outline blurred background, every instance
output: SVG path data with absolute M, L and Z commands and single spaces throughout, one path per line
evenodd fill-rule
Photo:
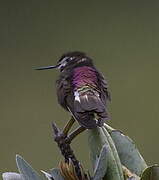
M 65 52 L 77 50 L 83 51 L 93 58 L 96 65 L 108 80 L 110 89 L 112 96 L 112 100 L 109 104 L 109 110 L 111 118 L 109 122 L 110 125 L 121 130 L 134 140 L 148 164 L 159 163 L 159 146 L 158 142 L 159 134 L 159 43 L 159 0 L 147 1 L 128 0 L 118 1 L 58 1 L 52 0 L 40 1 L 2 0 L 0 7 L 0 117 L 0 172 L 9 171 L 17 171 L 15 160 L 15 155 L 20 154 L 37 170 L 43 169 L 46 170 L 56 166 L 61 158 L 60 153 L 52 137 L 51 122 L 54 121 L 58 126 L 63 127 L 65 123 L 70 117 L 69 113 L 65 112 L 57 103 L 55 88 L 55 81 L 60 72 L 54 70 L 39 72 L 33 70 L 32 67 L 36 67 L 55 64 L 59 57 Z M 79 160 L 83 163 L 86 168 L 90 168 L 89 156 L 87 138 L 87 133 L 83 133 L 73 142 L 72 146 Z

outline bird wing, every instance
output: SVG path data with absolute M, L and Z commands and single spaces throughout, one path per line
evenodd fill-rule
M 111 96 L 109 91 L 108 90 L 108 84 L 105 78 L 104 78 L 103 74 L 96 70 L 97 72 L 98 83 L 98 87 L 100 92 L 100 96 L 103 103 L 106 105 L 107 100 L 111 101 L 109 100 L 111 100 Z
M 67 105 L 68 107 L 67 100 L 67 99 L 71 98 L 69 97 L 74 95 L 72 95 L 71 87 L 70 78 L 64 74 L 64 75 L 62 74 L 56 82 L 57 96 L 59 104 L 66 110 L 68 110 Z

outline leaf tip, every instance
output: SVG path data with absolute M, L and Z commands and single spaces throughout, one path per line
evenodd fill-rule
M 46 178 L 50 180 L 51 179 L 52 180 L 53 179 L 52 175 L 42 170 L 40 170 L 45 176 Z

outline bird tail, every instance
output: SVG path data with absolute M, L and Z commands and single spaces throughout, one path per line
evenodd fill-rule
M 104 123 L 108 118 L 108 114 L 106 108 L 106 107 L 100 98 L 99 93 L 92 89 L 89 89 L 89 90 L 85 92 L 75 93 L 74 108 L 74 114 L 76 119 L 79 123 L 82 126 L 88 129 L 92 129 L 98 126 L 102 127 Z
M 97 127 L 98 126 L 98 122 L 95 118 L 94 113 L 90 112 L 77 113 L 77 112 L 74 114 L 76 119 L 82 127 L 85 127 L 87 129 L 92 129 Z

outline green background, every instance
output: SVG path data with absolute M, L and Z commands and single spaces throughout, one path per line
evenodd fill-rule
M 57 103 L 55 88 L 55 81 L 59 73 L 56 70 L 39 72 L 32 69 L 32 67 L 57 64 L 56 62 L 61 54 L 70 51 L 78 50 L 83 51 L 93 58 L 98 69 L 101 70 L 108 80 L 112 97 L 112 101 L 109 105 L 109 110 L 111 117 L 109 124 L 121 130 L 135 141 L 138 147 L 148 164 L 159 163 L 159 145 L 158 141 L 159 137 L 159 88 L 159 0 L 147 1 L 132 0 L 114 1 L 62 1 L 48 0 L 44 1 L 30 0 L 10 0 L 2 1 L 0 7 L 0 117 L 0 172 L 11 171 L 16 171 L 15 154 L 20 154 L 38 171 L 41 169 L 46 170 L 56 166 L 61 158 L 60 153 L 52 138 L 51 123 L 54 120 L 61 128 L 69 118 L 69 113 L 65 112 Z M 78 158 L 86 168 L 90 168 L 87 138 L 87 133 L 83 133 L 73 142 L 72 146 Z

